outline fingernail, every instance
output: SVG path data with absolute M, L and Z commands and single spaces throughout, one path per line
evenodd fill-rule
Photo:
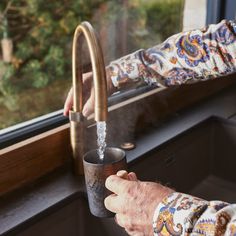
M 117 172 L 117 176 L 121 178 L 127 179 L 128 175 L 127 171 L 123 170 L 121 170 Z

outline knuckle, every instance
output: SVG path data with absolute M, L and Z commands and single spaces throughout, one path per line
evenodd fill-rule
M 133 196 L 134 195 L 137 188 L 136 183 L 134 182 L 127 182 L 124 186 L 125 192 L 128 194 L 126 195 Z
M 130 220 L 126 221 L 126 227 L 125 228 L 130 232 L 134 231 L 135 229 L 135 224 L 131 221 L 133 220 Z
M 128 195 L 132 195 L 133 191 L 133 188 L 129 186 L 128 185 L 126 191 Z

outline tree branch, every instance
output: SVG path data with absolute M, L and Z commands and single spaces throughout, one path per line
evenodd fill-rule
M 4 11 L 3 12 L 3 18 L 7 13 L 7 12 L 11 6 L 13 1 L 14 0 L 10 0 L 7 4 L 7 5 Z

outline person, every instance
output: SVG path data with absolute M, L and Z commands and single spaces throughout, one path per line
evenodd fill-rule
M 105 199 L 105 207 L 116 214 L 115 221 L 131 235 L 139 236 L 160 235 L 236 235 L 236 204 L 231 204 L 221 201 L 207 201 L 184 193 L 180 193 L 173 190 L 158 183 L 150 182 L 143 182 L 138 180 L 136 174 L 132 172 L 120 171 L 115 175 L 112 175 L 106 179 L 106 187 L 113 193 Z M 160 86 L 168 87 L 174 85 L 178 85 L 197 82 L 216 78 L 236 71 L 236 21 L 230 21 L 224 20 L 219 23 L 214 25 L 210 25 L 206 28 L 183 32 L 172 36 L 162 43 L 146 50 L 142 49 L 130 54 L 110 63 L 106 68 L 108 88 L 108 92 L 111 93 L 118 89 L 126 89 L 143 81 Z M 91 95 L 84 106 L 83 115 L 87 117 L 93 112 L 94 104 L 94 93 L 92 89 Z M 73 104 L 72 97 L 72 90 L 70 90 L 64 106 L 64 115 L 67 115 Z M 90 89 L 92 75 L 90 72 L 84 75 L 84 86 Z

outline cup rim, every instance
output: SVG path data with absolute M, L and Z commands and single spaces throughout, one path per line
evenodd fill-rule
M 113 160 L 112 162 L 104 163 L 93 163 L 89 161 L 86 160 L 86 156 L 87 156 L 94 152 L 97 152 L 97 149 L 93 149 L 87 152 L 83 155 L 83 162 L 90 165 L 102 166 L 109 165 L 120 162 L 121 161 L 126 158 L 126 154 L 124 150 L 120 148 L 114 147 L 106 147 L 105 151 L 106 150 L 118 150 L 122 155 L 120 159 L 118 160 Z

